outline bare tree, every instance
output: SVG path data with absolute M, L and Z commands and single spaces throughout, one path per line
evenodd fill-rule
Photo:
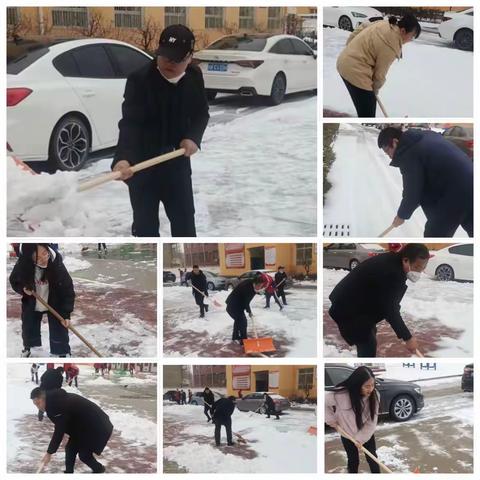
M 93 11 L 89 16 L 88 23 L 86 27 L 81 27 L 76 29 L 77 33 L 85 37 L 94 38 L 99 38 L 107 36 L 107 28 L 105 24 L 104 18 L 102 13 L 97 11 Z
M 17 43 L 23 35 L 24 36 L 32 31 L 32 21 L 30 17 L 26 17 L 25 15 L 20 14 L 11 17 L 11 23 L 7 23 L 7 40 L 12 40 Z
M 160 32 L 160 25 L 156 21 L 149 17 L 141 28 L 137 29 L 140 38 L 138 42 L 137 42 L 141 49 L 147 52 L 153 52 L 156 48 L 156 46 Z

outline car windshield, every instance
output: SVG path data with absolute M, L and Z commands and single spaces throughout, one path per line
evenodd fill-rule
M 251 51 L 255 51 L 259 52 L 264 50 L 268 38 L 262 37 L 257 37 L 245 35 L 246 36 L 232 36 L 224 37 L 216 41 L 207 47 L 207 50 L 230 50 Z

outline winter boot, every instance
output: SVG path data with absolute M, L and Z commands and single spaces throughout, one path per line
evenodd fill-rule
M 26 348 L 22 350 L 21 355 L 22 358 L 27 358 L 31 356 L 31 353 L 30 348 Z

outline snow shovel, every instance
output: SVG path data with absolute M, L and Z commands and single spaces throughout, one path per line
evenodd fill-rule
M 237 438 L 238 439 L 238 443 L 246 444 L 248 443 L 246 439 L 238 433 L 236 432 L 232 432 Z
M 417 357 L 421 358 L 425 358 L 425 357 L 417 348 L 415 353 Z
M 44 460 L 42 460 L 37 469 L 35 473 L 38 474 L 40 474 L 43 470 L 45 466 L 46 465 Z
M 390 116 L 387 113 L 385 108 L 383 104 L 377 94 L 376 99 L 378 104 L 385 118 L 387 118 Z
M 392 225 L 390 226 L 379 235 L 379 237 L 384 237 L 390 233 L 395 227 L 396 226 Z
M 315 435 L 316 437 L 317 433 L 317 427 L 313 426 L 311 426 L 307 431 L 310 435 Z
M 66 327 L 66 320 L 54 309 L 33 290 L 32 294 L 42 305 L 50 311 L 52 315 L 56 317 L 62 325 L 70 330 L 94 353 L 99 357 L 103 356 L 76 330 L 76 328 L 71 325 Z
M 253 339 L 243 339 L 243 343 L 244 349 L 245 354 L 257 353 L 270 352 L 275 352 L 276 349 L 273 343 L 273 338 L 269 337 L 259 338 L 257 332 L 254 320 L 253 315 L 251 317 L 255 338 Z
M 194 290 L 195 290 L 202 295 L 206 299 L 210 299 L 206 294 L 195 287 L 196 286 L 191 285 Z M 211 299 L 211 300 L 214 305 L 219 308 L 222 308 L 222 304 L 219 302 L 214 298 Z
M 383 469 L 384 469 L 386 473 L 394 473 L 394 472 L 381 462 L 381 461 L 362 445 L 361 450 L 372 459 Z M 349 440 L 353 443 L 355 444 L 356 442 L 353 438 L 339 427 L 337 426 L 336 428 L 340 435 Z
M 139 163 L 129 168 L 135 173 L 148 168 L 181 156 L 185 154 L 185 149 L 181 148 Z M 121 172 L 115 171 L 100 175 L 90 180 L 84 182 L 79 185 L 77 191 L 82 192 L 96 187 L 117 179 L 121 178 Z

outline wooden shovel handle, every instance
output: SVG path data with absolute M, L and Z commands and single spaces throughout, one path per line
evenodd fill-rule
M 389 117 L 383 104 L 377 94 L 376 99 L 378 104 L 385 118 L 387 118 Z
M 395 227 L 396 226 L 392 225 L 390 226 L 379 235 L 379 237 L 384 237 L 390 233 Z

